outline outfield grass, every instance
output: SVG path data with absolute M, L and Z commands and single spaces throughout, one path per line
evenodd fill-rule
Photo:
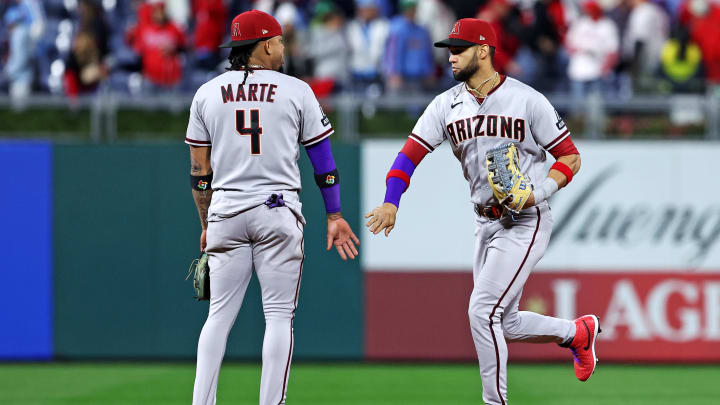
M 676 405 L 720 403 L 720 366 L 632 366 L 602 365 L 588 383 L 580 383 L 573 377 L 572 366 L 568 365 L 510 365 L 510 404 L 586 405 L 601 404 Z M 83 404 L 103 405 L 108 404 L 190 404 L 195 367 L 190 364 L 54 364 L 0 365 L 0 405 Z M 481 387 L 477 368 L 472 365 L 412 365 L 298 364 L 293 367 L 288 395 L 288 405 L 371 405 L 411 404 L 415 405 L 460 404 L 481 404 Z M 257 404 L 260 366 L 249 364 L 229 364 L 224 366 L 220 376 L 218 404 Z

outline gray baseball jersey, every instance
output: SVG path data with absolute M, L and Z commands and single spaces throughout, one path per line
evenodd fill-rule
M 303 219 L 298 194 L 301 182 L 297 160 L 299 156 L 299 144 L 307 146 L 319 142 L 333 133 L 331 126 L 309 86 L 298 79 L 270 70 L 256 70 L 245 79 L 245 71 L 229 71 L 203 85 L 193 99 L 185 143 L 196 146 L 211 146 L 211 165 L 214 174 L 212 184 L 213 194 L 208 216 L 207 247 L 209 258 L 211 292 L 209 314 L 198 343 L 197 370 L 193 395 L 193 405 L 212 405 L 216 403 L 217 382 L 227 338 L 241 306 L 248 283 L 254 270 L 260 283 L 265 319 L 265 331 L 259 405 L 285 404 L 290 367 L 294 344 L 293 325 L 304 259 Z M 264 204 L 272 194 L 282 194 L 285 205 Z
M 301 206 L 297 195 L 302 185 L 297 161 L 299 154 L 299 144 L 310 146 L 331 135 L 333 130 L 328 119 L 308 84 L 296 78 L 271 70 L 259 69 L 250 74 L 243 86 L 244 71 L 229 71 L 206 83 L 198 89 L 192 102 L 185 143 L 196 146 L 212 146 L 211 163 L 214 174 L 212 185 L 214 192 L 208 218 L 212 223 L 263 203 L 271 193 L 282 192 L 286 202 L 299 214 Z
M 507 405 L 507 341 L 544 342 L 565 342 L 574 336 L 575 326 L 572 321 L 545 316 L 526 311 L 519 311 L 519 303 L 523 287 L 533 268 L 543 256 L 549 242 L 552 228 L 552 219 L 547 202 L 522 211 L 519 215 L 493 220 L 480 216 L 476 218 L 476 247 L 473 271 L 474 286 L 469 305 L 469 319 L 482 377 L 484 403 L 488 405 Z M 514 79 L 501 77 L 501 82 L 481 103 L 467 89 L 464 82 L 435 97 L 416 124 L 410 137 L 431 152 L 445 140 L 449 140 L 454 154 L 460 162 L 465 176 L 469 183 L 472 202 L 476 204 L 498 204 L 488 183 L 485 156 L 487 150 L 508 142 L 514 142 L 518 150 L 520 169 L 535 183 L 542 182 L 547 175 L 545 150 L 549 150 L 569 136 L 569 132 L 559 115 L 544 96 L 530 87 Z
M 541 93 L 515 79 L 502 76 L 500 84 L 493 89 L 481 104 L 467 89 L 465 83 L 459 84 L 439 95 L 431 102 L 417 122 L 410 136 L 431 152 L 445 140 L 449 140 L 454 154 L 461 163 L 465 177 L 470 185 L 471 201 L 476 204 L 486 204 L 497 203 L 489 186 L 485 164 L 485 152 L 489 149 L 513 141 L 518 150 L 520 169 L 533 182 L 542 181 L 547 174 L 545 165 L 546 157 L 544 150 L 548 150 L 558 144 L 569 135 L 569 131 L 557 112 Z

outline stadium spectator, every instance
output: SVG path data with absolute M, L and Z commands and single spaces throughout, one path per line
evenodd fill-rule
M 513 60 L 523 43 L 522 38 L 526 36 L 527 28 L 522 19 L 519 9 L 507 0 L 490 0 L 478 13 L 477 18 L 487 21 L 492 25 L 498 39 L 498 45 L 493 62 L 493 66 L 499 73 L 506 74 L 513 76 L 520 76 L 522 73 L 522 68 Z
M 287 1 L 280 4 L 273 15 L 282 27 L 284 46 L 285 44 L 285 57 L 284 72 L 289 75 L 300 78 L 308 78 L 310 75 L 308 64 L 308 58 L 305 49 L 307 43 L 305 25 L 298 8 L 292 1 Z
M 565 71 L 567 63 L 567 57 L 563 50 L 563 45 L 568 27 L 566 21 L 563 3 L 559 0 L 536 0 L 533 5 L 533 21 L 528 30 L 527 41 L 534 54 L 538 67 L 535 80 L 531 81 L 538 90 L 553 90 L 561 79 L 565 78 Z
M 347 34 L 351 52 L 350 66 L 354 84 L 360 89 L 364 89 L 370 84 L 380 81 L 380 65 L 389 29 L 389 25 L 387 20 L 379 16 L 379 5 L 378 0 L 356 0 L 356 17 L 348 23 Z
M 108 55 L 109 49 L 110 31 L 109 31 L 102 6 L 95 0 L 80 0 L 78 4 L 78 24 L 77 31 L 91 36 L 99 53 L 101 58 L 103 58 Z
M 601 88 L 601 80 L 610 74 L 617 61 L 619 46 L 619 36 L 617 27 L 613 21 L 604 15 L 604 11 L 595 0 L 588 0 L 583 7 L 583 14 L 571 24 L 566 37 L 566 47 L 569 54 L 568 76 L 571 81 L 571 90 L 573 95 L 574 105 L 581 105 L 584 96 L 587 91 L 600 92 Z
M 222 22 L 226 21 L 228 17 L 227 9 L 222 0 L 193 0 L 193 15 L 195 19 L 194 38 L 194 52 L 195 66 L 201 69 L 208 70 L 214 70 L 221 61 L 221 58 L 218 46 L 222 43 L 225 33 L 225 26 Z
M 720 3 L 716 2 L 712 3 L 707 0 L 691 0 L 684 5 L 687 11 L 686 18 L 693 41 L 700 47 L 706 71 L 706 78 L 710 86 L 715 86 L 720 92 Z
M 31 91 L 34 71 L 32 62 L 33 48 L 33 43 L 31 33 L 32 17 L 31 12 L 27 4 L 23 1 L 11 0 L 7 9 L 3 17 L 3 21 L 9 32 L 9 52 L 4 71 L 9 83 L 9 91 L 12 98 L 17 99 L 22 99 L 28 96 Z
M 699 46 L 690 39 L 690 35 L 687 27 L 678 24 L 673 27 L 672 35 L 664 45 L 661 54 L 661 73 L 665 81 L 666 90 L 676 93 L 691 92 L 698 92 L 704 88 L 703 77 L 702 54 Z
M 347 82 L 349 74 L 349 66 L 348 62 L 350 55 L 348 43 L 344 29 L 344 19 L 339 9 L 330 1 L 319 1 L 314 8 L 314 16 L 309 33 L 310 38 L 309 43 L 305 51 L 310 60 L 312 67 L 313 78 L 309 83 L 318 97 L 323 97 L 332 92 L 340 90 Z
M 447 37 L 453 26 L 454 22 L 458 19 L 450 8 L 442 0 L 419 0 L 416 15 L 416 22 L 427 30 L 430 34 L 432 42 L 438 41 Z M 448 57 L 448 51 L 444 48 L 437 48 L 433 47 L 433 52 L 436 65 L 443 67 L 450 77 L 451 70 L 447 61 Z
M 151 14 L 151 21 L 145 22 L 143 18 L 138 19 L 139 23 L 129 34 L 132 46 L 141 57 L 143 76 L 151 85 L 163 88 L 171 88 L 179 83 L 182 77 L 182 66 L 181 53 L 185 46 L 185 35 L 174 23 L 169 20 L 165 10 L 165 3 L 161 1 L 149 3 Z M 139 13 L 145 12 L 141 7 Z
M 393 18 L 391 22 L 383 63 L 387 89 L 394 91 L 401 89 L 408 90 L 421 90 L 424 85 L 430 84 L 434 70 L 431 40 L 428 31 L 417 23 L 415 19 L 418 0 L 400 0 L 400 6 L 402 14 Z
M 94 33 L 85 31 L 81 31 L 74 37 L 72 48 L 66 64 L 65 73 L 65 91 L 68 96 L 74 98 L 80 94 L 94 91 L 103 79 L 107 78 L 107 69 L 102 60 L 102 54 Z
M 637 90 L 644 90 L 652 87 L 652 80 L 647 80 L 653 77 L 659 66 L 661 50 L 668 36 L 669 26 L 668 16 L 658 5 L 646 0 L 630 0 L 631 9 L 622 45 L 623 56 L 632 68 L 633 87 Z

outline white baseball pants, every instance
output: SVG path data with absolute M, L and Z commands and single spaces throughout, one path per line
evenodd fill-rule
M 475 260 L 473 272 L 474 288 L 470 298 L 469 315 L 471 330 L 478 357 L 483 389 L 483 399 L 486 405 L 507 405 L 507 360 L 508 350 L 506 342 L 561 343 L 573 337 L 575 332 L 574 321 L 555 318 L 518 310 L 522 289 L 533 268 L 543 256 L 549 242 L 552 226 L 552 219 L 547 203 L 523 211 L 514 222 L 508 217 L 493 222 L 481 216 L 477 218 Z
M 208 317 L 200 335 L 198 346 L 196 379 L 194 384 L 193 405 L 215 405 L 218 377 L 226 346 L 227 338 L 239 311 L 254 268 L 259 280 L 266 324 L 262 353 L 262 368 L 259 405 L 284 405 L 293 349 L 293 320 L 296 307 L 304 257 L 303 225 L 288 207 L 268 208 L 265 204 L 254 208 L 222 221 L 209 223 L 207 234 L 207 252 L 209 257 L 211 297 Z

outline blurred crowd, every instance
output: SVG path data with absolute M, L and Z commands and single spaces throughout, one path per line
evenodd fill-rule
M 71 98 L 105 89 L 128 94 L 172 92 L 192 93 L 198 86 L 225 69 L 227 53 L 217 46 L 228 38 L 229 20 L 244 10 L 255 8 L 272 13 L 283 26 L 286 48 L 285 72 L 308 81 L 319 96 L 345 91 L 362 92 L 377 96 L 394 92 L 434 92 L 453 84 L 445 49 L 434 48 L 431 42 L 447 37 L 456 18 L 477 17 L 493 23 L 501 44 L 495 58 L 496 69 L 546 92 L 565 92 L 582 99 L 589 91 L 624 98 L 640 93 L 700 93 L 720 90 L 720 0 L 374 0 L 1 0 L 0 51 L 0 92 L 19 98 L 32 94 L 64 94 Z

